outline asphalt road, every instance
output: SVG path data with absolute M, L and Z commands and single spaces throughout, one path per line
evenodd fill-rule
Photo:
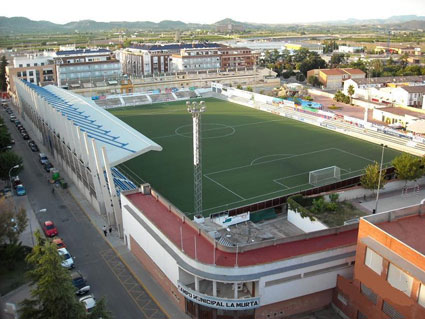
M 1 106 L 0 113 L 16 143 L 13 150 L 23 158 L 24 170 L 18 175 L 27 191 L 27 196 L 31 206 L 36 213 L 37 218 L 41 225 L 45 220 L 52 220 L 56 225 L 60 236 L 64 241 L 68 250 L 75 259 L 75 268 L 81 272 L 91 287 L 91 292 L 97 300 L 105 296 L 108 308 L 112 313 L 114 318 L 124 319 L 131 318 L 147 318 L 129 295 L 122 282 L 111 269 L 104 256 L 108 256 L 112 250 L 92 224 L 66 191 L 56 188 L 54 193 L 52 193 L 53 186 L 48 183 L 48 175 L 38 161 L 38 153 L 32 152 L 15 127 L 9 120 L 9 116 Z M 39 209 L 48 209 L 42 214 Z M 22 121 L 24 128 L 26 123 Z

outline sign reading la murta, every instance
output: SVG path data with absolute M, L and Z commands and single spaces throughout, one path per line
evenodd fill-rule
M 204 295 L 190 289 L 179 283 L 178 286 L 178 290 L 187 298 L 195 302 L 212 308 L 230 310 L 245 310 L 257 308 L 260 306 L 260 302 L 259 298 L 254 298 L 237 300 L 233 299 L 223 299 Z

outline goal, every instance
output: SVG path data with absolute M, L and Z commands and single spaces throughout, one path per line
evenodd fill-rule
M 340 168 L 336 166 L 332 166 L 330 167 L 324 168 L 312 171 L 309 172 L 309 184 L 316 186 L 318 186 L 332 183 L 333 182 L 339 181 L 341 179 Z

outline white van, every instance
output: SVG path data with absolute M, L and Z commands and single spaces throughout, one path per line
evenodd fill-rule
M 43 165 L 48 162 L 48 160 L 47 156 L 43 153 L 39 153 L 39 160 L 42 165 Z

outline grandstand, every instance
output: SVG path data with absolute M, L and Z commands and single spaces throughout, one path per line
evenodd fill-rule
M 111 98 L 107 99 L 101 99 L 95 100 L 95 103 L 99 106 L 105 108 L 118 107 L 122 106 L 122 103 L 120 98 Z
M 167 93 L 163 94 L 150 94 L 149 96 L 151 99 L 153 104 L 154 103 L 165 102 L 174 101 L 176 100 L 172 93 Z
M 116 192 L 119 197 L 121 191 L 125 191 L 132 190 L 137 188 L 137 186 L 123 174 L 116 168 L 112 166 L 111 171 L 114 181 L 114 183 L 116 187 Z M 107 182 L 107 176 L 105 171 L 104 175 Z
M 126 106 L 139 105 L 151 103 L 151 102 L 147 96 L 148 95 L 134 95 L 132 96 L 123 96 L 122 98 Z
M 176 95 L 178 99 L 187 99 L 199 97 L 198 96 L 194 91 L 178 91 L 174 93 Z

